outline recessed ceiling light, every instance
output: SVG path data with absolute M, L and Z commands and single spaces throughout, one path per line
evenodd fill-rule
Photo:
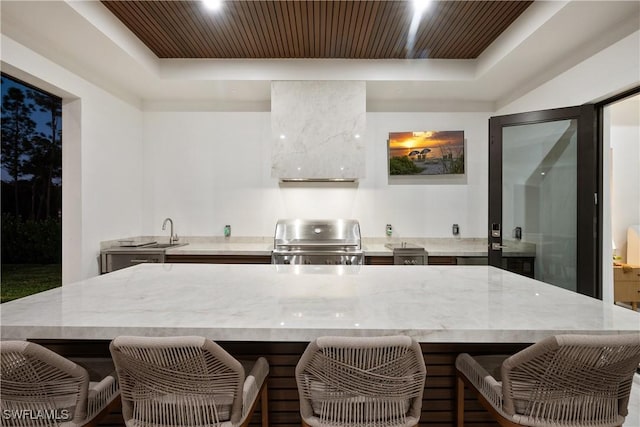
M 222 4 L 222 0 L 202 0 L 203 3 L 206 8 L 210 10 L 218 10 L 221 8 Z
M 429 0 L 413 0 L 414 12 L 415 14 L 420 15 L 428 8 L 431 1 Z

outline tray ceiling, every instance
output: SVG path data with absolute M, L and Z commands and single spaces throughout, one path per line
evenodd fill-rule
M 411 46 L 408 41 L 414 7 L 410 1 L 324 1 L 299 1 L 247 0 L 225 1 L 220 11 L 210 11 L 199 1 L 130 1 L 108 0 L 101 3 L 127 26 L 140 40 L 160 58 L 330 58 L 375 59 L 475 59 L 534 1 L 435 1 L 423 15 L 418 26 Z
M 470 111 L 494 111 L 613 45 L 627 47 L 638 39 L 629 37 L 640 28 L 640 1 L 535 1 L 487 48 L 475 59 L 341 59 L 338 54 L 327 58 L 308 59 L 288 58 L 284 51 L 287 35 L 275 26 L 267 27 L 245 24 L 239 15 L 230 14 L 231 7 L 246 10 L 252 2 L 242 0 L 228 0 L 218 15 L 199 10 L 200 2 L 186 3 L 197 7 L 197 16 L 238 37 L 244 32 L 253 31 L 253 43 L 266 44 L 269 57 L 244 59 L 207 57 L 175 59 L 180 57 L 160 57 L 148 47 L 111 12 L 107 5 L 117 7 L 121 3 L 89 1 L 0 1 L 2 32 L 2 72 L 18 72 L 17 77 L 29 80 L 29 74 L 19 74 L 23 58 L 20 53 L 21 45 L 88 81 L 135 105 L 143 105 L 145 109 L 181 109 L 185 111 L 270 111 L 270 81 L 287 80 L 361 80 L 367 83 L 367 111 Z M 476 1 L 433 4 L 423 18 L 416 46 L 427 36 L 435 40 L 436 28 L 426 28 L 443 7 L 478 6 Z M 396 33 L 389 17 L 366 33 L 362 21 L 358 38 L 379 43 Z M 158 29 L 157 39 L 167 38 L 176 51 L 189 45 L 185 23 L 180 25 L 181 37 L 166 35 L 179 30 L 166 24 Z M 460 26 L 457 31 L 460 37 L 472 34 L 466 25 L 463 35 L 460 29 L 465 19 L 479 18 L 477 13 L 450 17 L 449 27 Z M 627 73 L 617 65 L 638 59 L 638 49 L 628 58 L 611 60 L 614 66 L 608 73 Z M 238 42 L 214 38 L 210 29 L 208 38 L 235 52 Z M 142 19 L 146 26 L 158 26 L 159 16 Z M 229 31 L 230 15 L 240 20 Z M 139 0 L 138 6 L 160 2 L 157 0 Z M 494 10 L 482 16 L 498 21 Z M 302 7 L 297 0 L 286 4 L 288 8 Z M 406 39 L 401 37 L 396 44 L 405 49 Z M 285 18 L 271 13 L 270 22 Z M 322 38 L 317 38 L 318 48 L 323 47 Z M 407 18 L 402 24 L 408 34 Z M 337 46 L 339 39 L 328 39 Z M 369 16 L 362 11 L 355 16 Z M 507 2 L 494 2 L 504 7 Z

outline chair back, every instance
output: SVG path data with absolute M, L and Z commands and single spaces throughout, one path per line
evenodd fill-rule
M 73 362 L 38 344 L 24 341 L 0 341 L 1 364 L 0 373 L 0 406 L 3 426 L 57 426 L 66 422 L 74 426 L 86 418 L 89 375 L 85 369 Z
M 296 379 L 299 391 L 301 416 L 307 424 L 314 425 L 368 426 L 373 425 L 398 426 L 416 425 L 419 420 L 426 374 L 426 368 L 419 344 L 409 337 L 403 336 L 386 337 L 322 337 L 310 343 L 296 367 Z
M 503 384 L 504 411 L 520 422 L 525 422 L 529 425 L 541 424 L 566 425 L 620 425 L 626 413 L 634 373 L 640 362 L 640 334 L 614 336 L 560 335 L 542 340 L 505 360 L 501 369 Z
M 203 337 L 136 337 L 120 336 L 112 341 L 110 348 L 120 383 L 123 416 L 127 425 L 144 426 L 213 426 L 228 421 L 237 424 L 242 416 L 242 390 L 245 374 L 242 365 L 217 344 Z

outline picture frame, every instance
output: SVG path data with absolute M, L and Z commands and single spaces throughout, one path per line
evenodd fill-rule
M 387 143 L 388 153 L 388 173 L 390 177 L 408 177 L 453 176 L 464 175 L 466 170 L 465 157 L 465 142 L 463 130 L 445 131 L 430 130 L 426 131 L 390 132 Z

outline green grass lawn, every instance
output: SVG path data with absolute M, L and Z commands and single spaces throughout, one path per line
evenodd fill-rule
M 2 264 L 1 269 L 0 301 L 2 303 L 43 291 L 61 286 L 61 264 Z

